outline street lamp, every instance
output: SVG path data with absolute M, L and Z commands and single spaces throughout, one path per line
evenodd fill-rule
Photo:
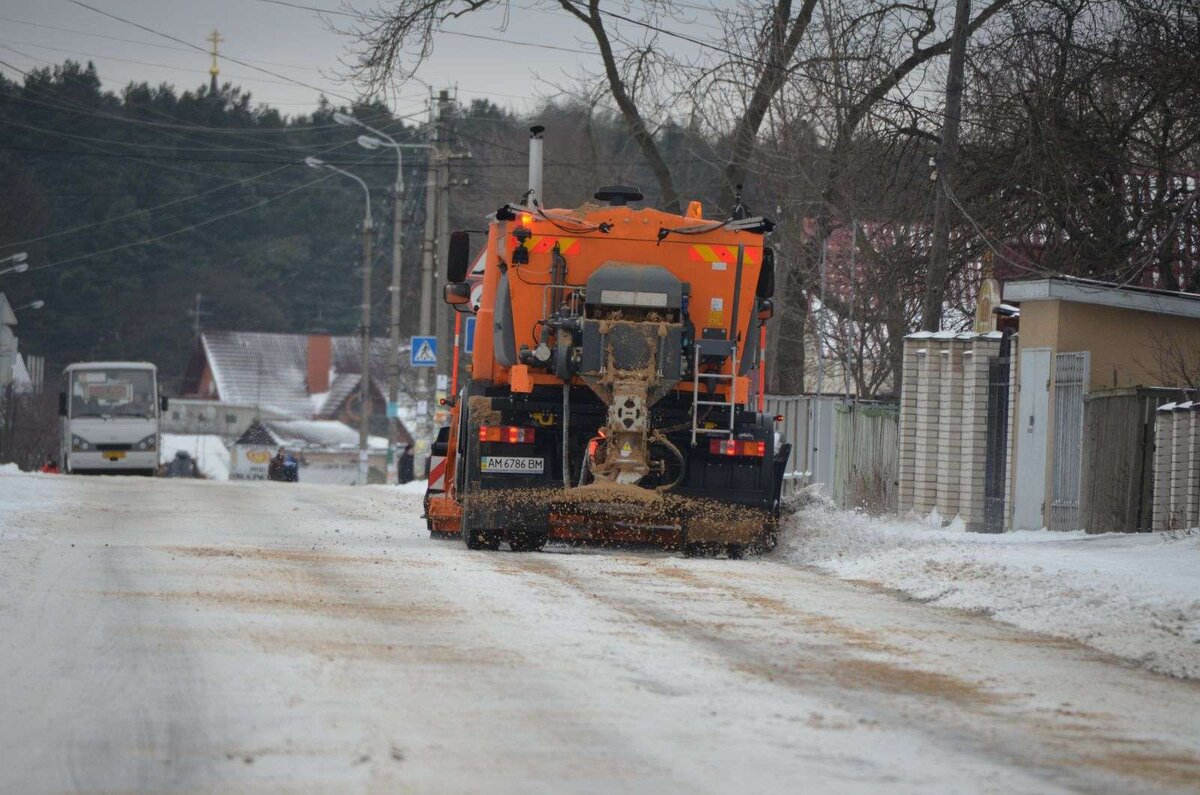
M 11 273 L 21 273 L 28 270 L 29 266 L 26 261 L 28 256 L 26 252 L 20 252 L 0 259 L 0 264 L 10 262 L 15 263 L 10 267 L 0 270 L 0 275 Z
M 361 485 L 367 485 L 369 468 L 368 436 L 371 405 L 370 400 L 371 288 L 371 234 L 372 226 L 370 192 L 366 183 L 355 174 L 327 163 L 313 156 L 307 156 L 304 162 L 308 167 L 316 169 L 327 169 L 352 179 L 363 189 L 365 200 L 365 212 L 362 224 L 363 240 L 362 286 L 361 343 L 360 412 L 359 443 L 359 481 Z
M 37 310 L 43 308 L 46 301 L 38 299 L 13 309 L 14 312 L 18 311 L 22 311 L 27 309 L 32 310 Z
M 390 332 L 391 354 L 389 358 L 388 400 L 391 407 L 398 403 L 401 346 L 400 331 L 400 297 L 402 262 L 402 217 L 404 188 L 402 149 L 435 149 L 431 144 L 399 143 L 389 135 L 345 113 L 335 112 L 332 117 L 336 123 L 345 126 L 358 126 L 372 135 L 359 135 L 356 140 L 361 147 L 373 151 L 386 146 L 395 152 L 397 159 L 397 169 L 393 192 L 392 270 Z M 433 279 L 431 271 L 422 275 L 422 293 L 419 314 L 419 328 L 422 335 L 431 335 Z M 428 407 L 433 405 L 428 382 L 428 368 L 421 367 L 418 374 L 418 391 Z M 391 461 L 397 462 L 396 450 L 399 434 L 399 418 L 394 416 L 389 423 L 389 448 Z M 420 434 L 423 442 L 432 435 L 428 427 L 428 416 L 418 418 L 424 427 L 413 430 Z M 432 223 L 432 219 L 427 218 L 426 223 Z M 389 482 L 392 473 L 389 466 Z

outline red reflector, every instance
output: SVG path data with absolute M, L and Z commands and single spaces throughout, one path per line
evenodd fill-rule
M 479 426 L 479 441 L 484 442 L 515 443 L 533 443 L 536 429 L 517 426 Z
M 729 440 L 713 439 L 710 443 L 710 453 L 714 455 L 765 457 L 766 446 L 764 441 Z
M 777 422 L 783 422 L 785 419 L 784 415 L 775 415 L 774 417 L 774 421 Z

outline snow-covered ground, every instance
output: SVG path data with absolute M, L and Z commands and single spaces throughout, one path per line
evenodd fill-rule
M 929 522 L 882 519 L 812 505 L 786 521 L 782 554 L 793 562 L 810 564 L 844 578 L 869 581 L 907 593 L 917 600 L 935 605 L 977 611 L 1025 629 L 1075 640 L 1156 671 L 1183 677 L 1200 678 L 1200 531 L 1166 533 L 1089 535 L 1083 532 L 1021 531 L 995 535 L 965 532 L 960 524 L 941 529 Z
M 1195 792 L 1200 770 L 1200 684 L 1136 669 L 1074 643 L 1020 630 L 965 611 L 937 609 L 874 586 L 847 582 L 777 556 L 740 561 L 687 559 L 657 551 L 552 547 L 542 554 L 470 552 L 457 541 L 433 541 L 423 529 L 420 488 L 0 474 L 0 793 L 74 792 L 629 793 L 1066 793 Z M 832 526 L 815 543 L 831 544 Z

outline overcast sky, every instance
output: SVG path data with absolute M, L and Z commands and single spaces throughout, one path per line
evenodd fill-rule
M 358 95 L 356 87 L 338 77 L 346 71 L 340 62 L 350 58 L 351 41 L 330 29 L 329 22 L 342 27 L 354 21 L 344 16 L 328 16 L 258 0 L 85 0 L 88 4 L 151 29 L 208 48 L 207 37 L 215 27 L 225 41 L 220 48 L 227 55 L 325 91 L 336 104 Z M 582 24 L 557 12 L 521 7 L 529 4 L 514 0 L 506 31 L 500 12 L 484 12 L 453 22 L 436 38 L 434 54 L 417 75 L 435 87 L 457 87 L 461 101 L 482 95 L 517 110 L 527 110 L 538 96 L 548 92 L 529 76 L 534 70 L 564 84 L 582 68 L 596 65 Z M 73 58 L 95 62 L 106 88 L 115 90 L 135 79 L 190 88 L 208 81 L 209 56 L 165 38 L 62 0 L 0 0 L 0 59 L 25 70 Z M 233 81 L 251 92 L 255 100 L 270 104 L 289 114 L 305 113 L 315 105 L 318 91 L 224 60 L 220 79 Z M 401 115 L 421 111 L 429 90 L 413 82 L 401 90 L 395 108 Z M 569 52 L 478 39 L 456 34 L 473 34 L 514 41 L 534 42 L 568 48 Z M 336 10 L 343 8 L 337 0 L 295 0 L 297 4 Z M 371 0 L 352 0 L 356 9 L 370 10 Z M 7 67 L 0 65 L 6 76 L 19 78 Z

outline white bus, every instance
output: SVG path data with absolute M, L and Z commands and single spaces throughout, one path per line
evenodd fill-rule
M 167 398 L 158 394 L 156 365 L 142 362 L 84 362 L 69 365 L 64 371 L 59 411 L 62 418 L 61 451 L 62 471 L 77 474 L 140 474 L 153 476 L 158 469 L 160 439 L 159 416 L 167 407 Z

